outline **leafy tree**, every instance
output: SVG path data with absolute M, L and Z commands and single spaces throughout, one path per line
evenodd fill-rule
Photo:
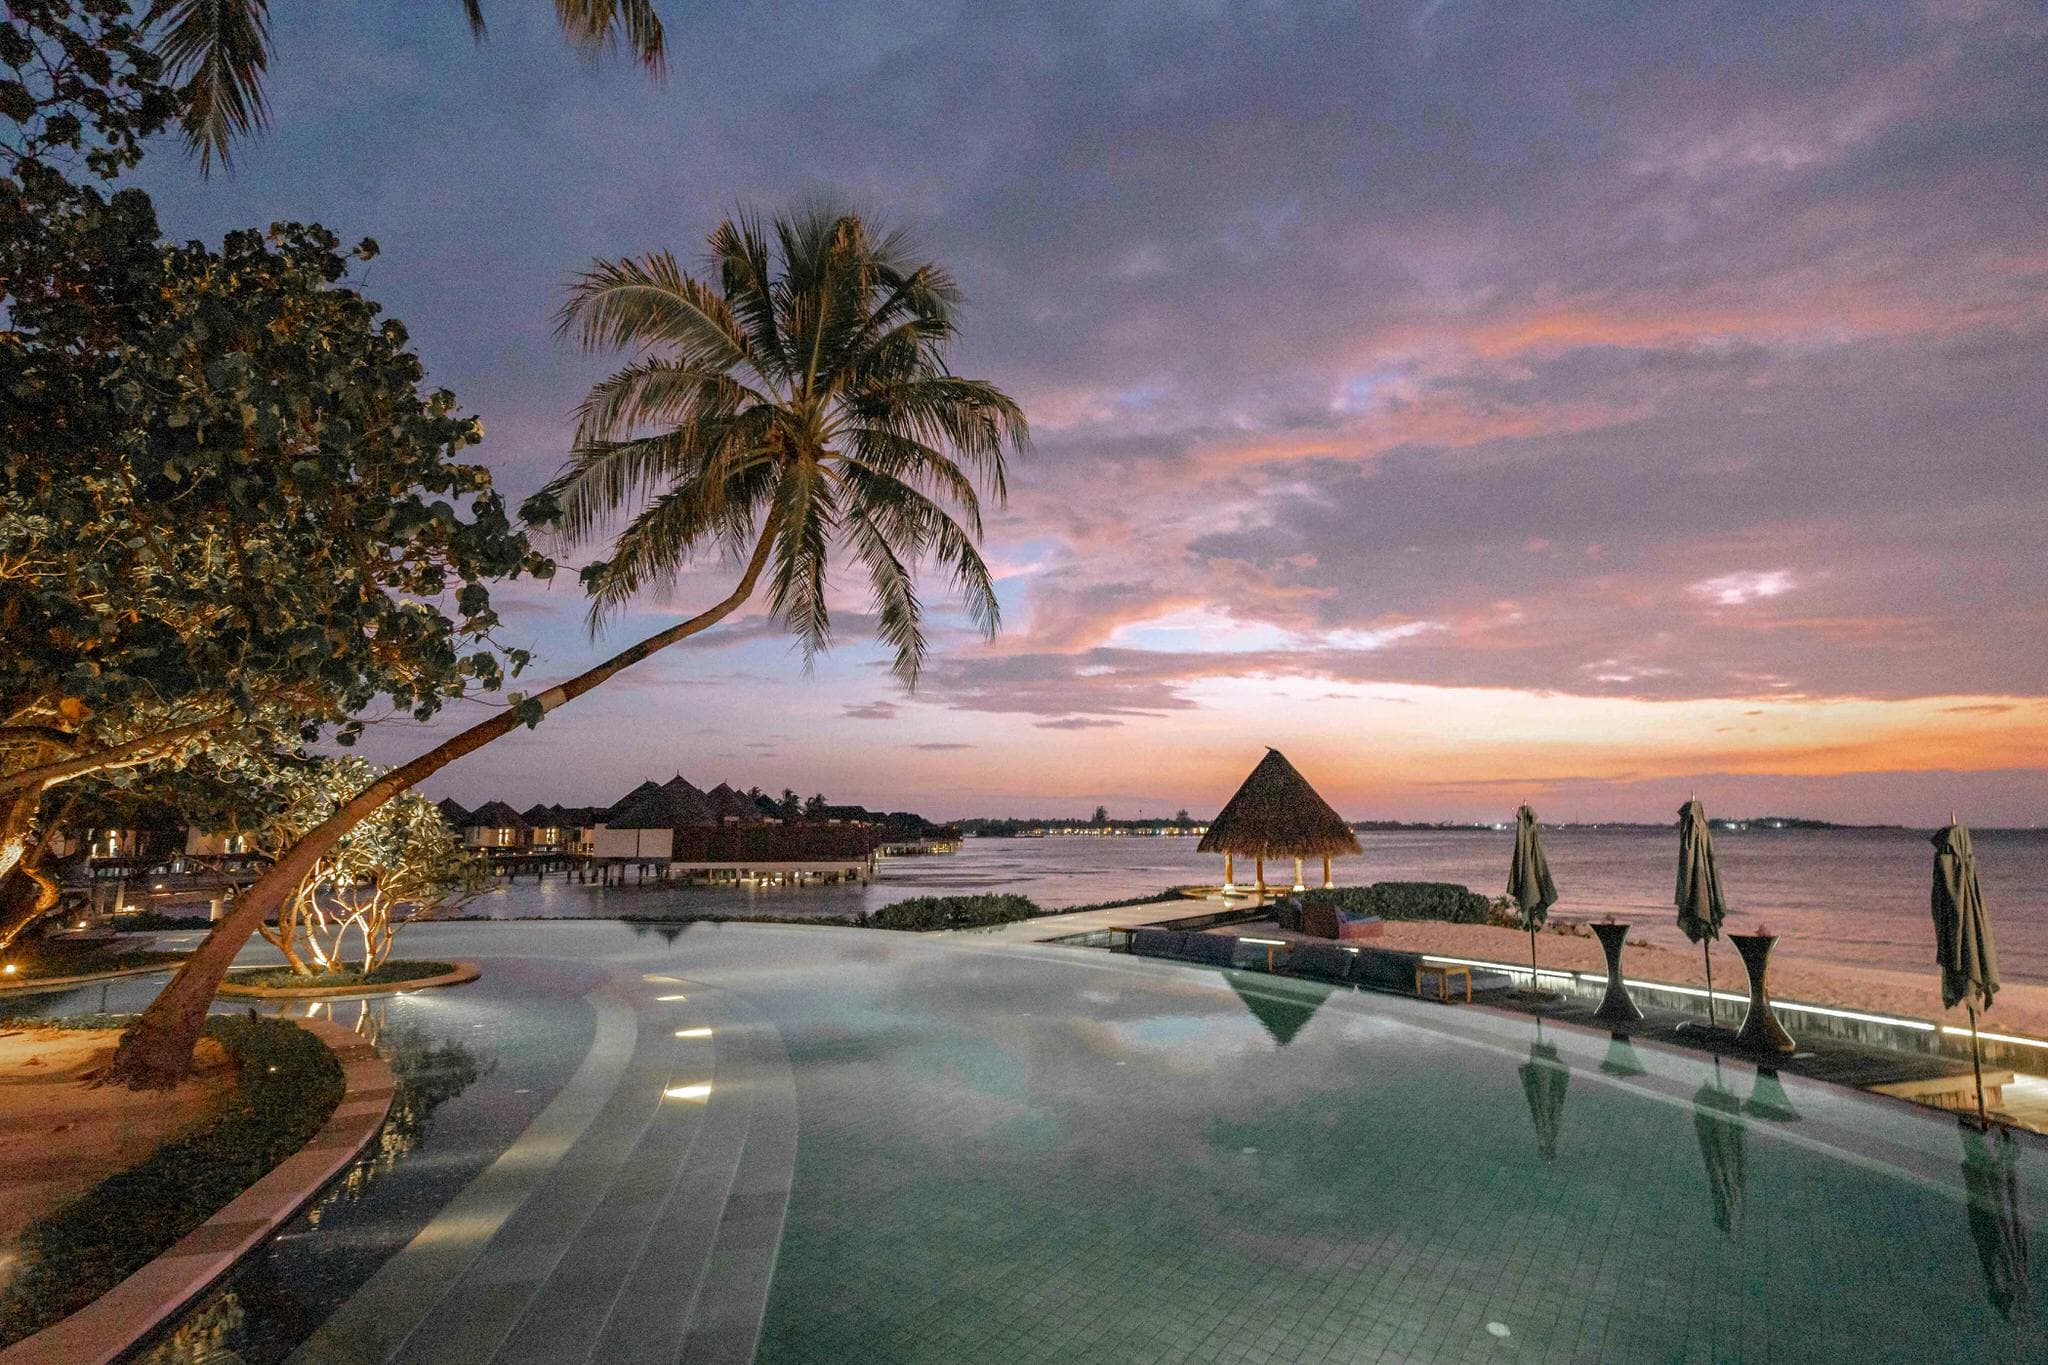
M 150 294 L 115 320 L 23 290 L 10 298 L 5 409 L 0 421 L 0 615 L 10 642 L 0 667 L 0 873 L 18 860 L 28 824 L 44 794 L 71 780 L 182 760 L 236 732 L 260 731 L 258 747 L 294 743 L 330 722 L 352 739 L 360 712 L 381 698 L 421 719 L 475 686 L 496 687 L 503 671 L 485 642 L 496 623 L 485 581 L 546 566 L 513 528 L 484 468 L 455 458 L 481 434 L 446 391 L 420 392 L 422 370 L 402 328 L 342 282 L 349 262 L 375 254 L 370 242 L 345 256 L 326 229 L 290 225 L 229 235 L 222 249 L 156 247 L 147 206 L 117 201 L 90 246 Z M 92 271 L 91 256 L 48 265 L 53 278 Z
M 781 794 L 778 804 L 783 818 L 787 820 L 793 820 L 802 817 L 804 809 L 802 798 L 792 789 L 785 788 Z
M 106 196 L 92 181 L 134 164 L 141 139 L 162 126 L 173 104 L 125 7 L 100 0 L 19 0 L 0 34 L 0 129 L 0 512 L 0 844 L 0 940 L 18 931 L 39 900 L 6 888 L 44 803 L 81 779 L 122 784 L 208 751 L 217 765 L 292 747 L 331 723 L 349 740 L 360 711 L 380 699 L 423 718 L 449 698 L 501 680 L 486 580 L 548 566 L 513 528 L 484 468 L 454 458 L 481 434 L 445 391 L 427 391 L 403 329 L 345 283 L 349 266 L 374 254 L 373 242 L 345 254 L 326 229 L 291 225 L 229 235 L 221 249 L 162 244 L 148 198 L 133 190 Z
M 804 810 L 806 815 L 814 817 L 823 816 L 829 808 L 828 802 L 822 793 L 816 793 L 804 802 Z
M 175 81 L 184 137 L 206 170 L 216 159 L 227 165 L 234 140 L 267 126 L 269 115 L 264 83 L 274 51 L 270 31 L 270 0 L 152 0 L 146 21 L 157 37 L 156 51 Z M 649 71 L 659 75 L 665 64 L 665 34 L 653 0 L 553 0 L 558 22 L 569 43 L 594 58 L 623 41 Z M 480 43 L 487 34 L 482 0 L 460 0 L 474 36 Z
M 980 483 L 1001 496 L 1005 455 L 1028 440 L 1022 411 L 990 383 L 953 376 L 943 358 L 956 327 L 957 286 L 939 266 L 913 261 L 901 237 L 875 235 L 858 215 L 819 210 L 777 219 L 767 231 L 747 215 L 720 225 L 709 238 L 716 282 L 689 276 L 668 253 L 598 263 L 574 286 L 561 323 L 590 349 L 635 353 L 627 366 L 594 387 L 580 408 L 575 452 L 560 476 L 526 505 L 526 517 L 579 539 L 628 516 L 609 556 L 584 569 L 594 629 L 642 589 L 671 587 L 681 569 L 704 551 L 722 549 L 741 563 L 737 584 L 720 602 L 469 729 L 377 779 L 293 847 L 247 891 L 125 1037 L 112 1074 L 129 1085 L 169 1085 L 185 1073 L 208 1004 L 239 948 L 340 838 L 389 799 L 454 761 L 563 705 L 654 653 L 719 623 L 750 598 L 765 574 L 769 606 L 812 657 L 831 640 L 825 588 L 829 558 L 843 549 L 864 569 L 898 676 L 913 683 L 926 649 L 913 573 L 927 558 L 951 570 L 973 619 L 992 635 L 999 619 L 992 581 L 978 552 Z
M 1189 811 L 1184 807 L 1176 812 L 1173 823 L 1177 826 L 1185 827 L 1194 823 Z
M 1097 826 L 1106 826 L 1109 822 L 1109 815 L 1105 806 L 1099 805 L 1095 809 L 1091 817 L 1090 823 Z

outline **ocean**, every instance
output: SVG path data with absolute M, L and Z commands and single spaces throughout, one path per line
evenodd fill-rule
M 653 916 L 751 912 L 798 916 L 851 914 L 917 895 L 1006 891 L 1027 895 L 1048 908 L 1125 898 L 1179 884 L 1220 882 L 1221 857 L 1197 854 L 1193 837 L 1049 837 L 1040 839 L 968 839 L 958 854 L 886 859 L 872 885 L 832 887 L 735 889 L 624 886 L 601 889 L 556 878 L 501 885 L 460 912 L 495 917 Z M 1773 931 L 1785 956 L 1916 971 L 1929 969 L 1933 947 L 1928 909 L 1932 848 L 1926 833 L 1894 830 L 1750 831 L 1714 834 L 1733 931 Z M 1611 914 L 1638 927 L 1635 936 L 1663 946 L 1686 947 L 1671 906 L 1677 846 L 1676 831 L 1556 829 L 1542 836 L 1561 898 L 1554 915 L 1591 920 Z M 2006 979 L 2048 983 L 2048 831 L 1981 832 L 1975 836 L 1982 885 Z M 1503 888 L 1512 847 L 1512 832 L 1411 830 L 1363 832 L 1364 855 L 1336 861 L 1338 884 L 1388 880 L 1450 880 L 1491 895 Z M 1292 867 L 1268 866 L 1272 882 L 1284 881 Z

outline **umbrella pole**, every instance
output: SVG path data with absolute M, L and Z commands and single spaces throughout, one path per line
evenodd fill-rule
M 1529 928 L 1529 933 L 1531 957 L 1531 993 L 1536 992 L 1539 988 L 1537 969 L 1537 956 L 1536 929 L 1532 923 Z
M 1989 1127 L 1984 1098 L 1981 1069 L 1981 1059 L 1975 1006 L 1973 1002 L 1967 1006 L 1971 1030 L 1973 1073 L 1978 1114 L 1981 1127 L 1987 1131 Z
M 1710 940 L 1702 938 L 1703 958 L 1705 963 L 1707 998 L 1710 1020 L 1710 1029 L 1718 1029 L 1715 1005 L 1711 969 Z

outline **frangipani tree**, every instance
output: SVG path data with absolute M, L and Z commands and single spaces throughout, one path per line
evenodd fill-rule
M 542 717 L 665 647 L 709 629 L 747 602 L 766 578 L 768 606 L 811 656 L 831 642 L 827 570 L 835 557 L 851 557 L 863 572 L 899 678 L 914 682 L 926 650 L 916 569 L 929 562 L 951 572 L 973 620 L 992 636 L 1000 620 L 991 577 L 977 550 L 982 492 L 1002 496 L 1005 456 L 1028 441 L 1019 407 L 989 382 L 953 376 L 945 362 L 960 292 L 942 268 L 915 259 L 902 237 L 877 233 L 857 214 L 818 208 L 763 224 L 742 214 L 711 233 L 709 271 L 693 276 L 668 253 L 598 263 L 578 281 L 562 314 L 563 328 L 593 350 L 629 352 L 629 364 L 594 388 L 580 409 L 575 451 L 560 477 L 527 504 L 526 516 L 578 540 L 625 519 L 608 556 L 583 570 L 597 628 L 642 590 L 672 586 L 685 566 L 721 550 L 739 565 L 736 584 L 720 601 L 448 740 L 375 780 L 277 860 L 237 903 L 125 1037 L 112 1074 L 131 1086 L 171 1085 L 184 1074 L 209 1002 L 240 947 L 347 833 L 387 801 L 452 762 Z
M 443 911 L 484 889 L 485 871 L 430 801 L 408 793 L 392 800 L 350 831 L 309 870 L 280 909 L 275 923 L 257 926 L 262 936 L 280 951 L 295 974 L 308 975 L 354 967 L 369 973 L 388 958 L 404 909 L 415 919 Z M 340 804 L 374 780 L 377 771 L 361 759 L 316 758 L 282 765 L 269 792 L 271 813 L 248 833 L 251 849 L 274 858 L 333 813 Z

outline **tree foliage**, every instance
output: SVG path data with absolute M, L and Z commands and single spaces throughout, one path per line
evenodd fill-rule
M 44 794 L 85 776 L 115 782 L 205 749 L 262 756 L 334 724 L 346 742 L 364 710 L 380 700 L 422 718 L 456 695 L 502 681 L 487 581 L 548 566 L 512 525 L 484 467 L 459 458 L 481 430 L 445 390 L 430 389 L 404 329 L 349 284 L 349 269 L 376 253 L 368 240 L 348 251 L 324 227 L 286 224 L 230 234 L 219 248 L 162 242 L 149 200 L 135 189 L 106 195 L 91 181 L 133 164 L 138 139 L 161 126 L 172 106 L 136 28 L 101 0 L 11 2 L 4 40 L 7 174 L 0 177 L 0 659 L 0 876 L 13 867 Z

